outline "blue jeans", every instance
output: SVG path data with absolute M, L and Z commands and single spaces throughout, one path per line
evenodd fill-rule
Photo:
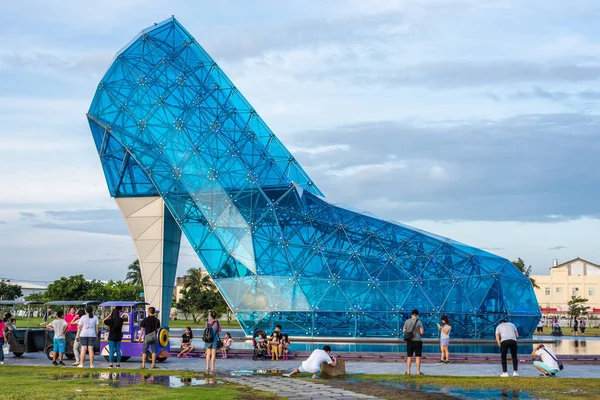
M 4 337 L 0 338 L 0 362 L 4 362 L 4 353 L 3 349 L 4 341 Z
M 109 349 L 109 363 L 113 363 L 113 355 L 116 349 L 116 354 L 117 364 L 118 362 L 120 365 L 121 360 L 121 341 L 108 341 Z

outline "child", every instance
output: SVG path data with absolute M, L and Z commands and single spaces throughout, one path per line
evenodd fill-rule
M 182 336 L 181 343 L 181 351 L 177 356 L 178 358 L 182 357 L 187 358 L 189 353 L 194 350 L 195 347 L 192 345 L 193 335 L 192 331 L 190 327 L 186 327 L 185 332 Z
M 270 342 L 271 350 L 271 360 L 275 360 L 279 361 L 279 353 L 280 337 L 278 332 L 273 332 L 272 338 Z
M 289 341 L 288 334 L 283 334 L 282 337 L 281 342 L 283 354 L 282 353 L 283 357 L 284 360 L 288 360 L 289 348 L 291 343 Z
M 258 348 L 262 350 L 266 350 L 267 348 L 267 340 L 266 333 L 261 333 L 259 337 L 258 344 Z
M 230 333 L 226 332 L 225 335 L 223 342 L 223 345 L 221 349 L 222 354 L 222 358 L 227 358 L 227 353 L 230 349 L 232 345 L 233 340 L 232 339 Z
M 57 366 L 64 366 L 63 359 L 64 354 L 66 346 L 66 336 L 65 336 L 68 325 L 64 318 L 64 311 L 57 311 L 56 315 L 56 319 L 46 326 L 50 329 L 54 331 L 53 348 L 53 354 L 52 365 Z M 57 356 L 59 356 L 60 363 L 57 363 Z

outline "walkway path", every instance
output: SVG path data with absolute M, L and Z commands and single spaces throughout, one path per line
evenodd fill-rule
M 309 382 L 303 380 L 286 378 L 275 376 L 242 376 L 233 378 L 225 378 L 219 377 L 219 379 L 242 385 L 249 386 L 257 390 L 273 393 L 279 397 L 283 397 L 289 400 L 300 400 L 317 399 L 321 400 L 330 399 L 335 400 L 358 399 L 378 399 L 372 396 L 361 394 L 346 390 L 329 386 L 325 384 Z
M 241 359 L 233 358 L 224 359 L 218 358 L 215 364 L 220 375 L 229 375 L 233 377 L 239 377 L 258 374 L 279 375 L 283 372 L 288 372 L 299 366 L 300 360 L 280 361 L 254 361 L 248 358 Z M 455 376 L 498 376 L 501 372 L 500 362 L 481 362 L 483 363 L 441 365 L 436 363 L 422 363 L 422 371 L 428 375 Z M 354 362 L 349 359 L 346 363 L 346 369 L 349 374 L 363 373 L 370 374 L 403 374 L 407 370 L 405 361 L 393 362 Z M 564 370 L 560 372 L 559 377 L 578 378 L 598 378 L 600 374 L 600 363 L 582 364 L 577 364 L 566 362 Z M 184 370 L 205 371 L 205 360 L 197 358 L 179 359 L 170 357 L 166 363 L 158 363 L 159 369 L 172 370 Z M 51 363 L 43 353 L 27 353 L 21 358 L 14 358 L 12 354 L 6 357 L 6 365 L 41 366 L 49 366 Z M 519 374 L 524 377 L 537 377 L 539 373 L 532 364 L 523 362 L 519 364 Z M 139 360 L 133 359 L 122 364 L 122 370 L 139 368 L 140 364 Z M 97 357 L 95 364 L 97 368 L 106 368 L 108 364 L 103 357 Z

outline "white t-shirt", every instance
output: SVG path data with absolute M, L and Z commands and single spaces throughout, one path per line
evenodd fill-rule
M 556 356 L 552 349 L 546 348 L 546 347 L 536 351 L 535 354 L 541 357 L 543 363 L 545 364 L 551 369 L 559 370 L 559 368 L 558 363 L 553 359 L 557 357 Z
M 516 329 L 515 325 L 509 322 L 505 322 L 499 324 L 496 329 L 495 332 L 496 335 L 500 334 L 501 340 L 501 342 L 508 340 L 517 340 L 517 338 L 515 334 Z
M 92 319 L 86 314 L 79 319 L 78 325 L 82 327 L 80 337 L 96 337 L 96 325 L 98 325 L 98 319 L 95 315 Z
M 442 339 L 446 339 L 450 338 L 451 325 L 443 325 L 441 330 L 440 331 L 440 338 Z M 445 328 L 446 329 L 449 331 L 446 333 L 444 333 Z
M 332 364 L 333 362 L 328 353 L 321 349 L 317 349 L 312 352 L 308 359 L 302 362 L 302 367 L 306 372 L 316 374 L 320 369 L 320 367 L 323 362 L 327 362 L 328 364 Z
M 65 328 L 66 328 L 68 324 L 67 323 L 64 319 L 57 319 L 48 324 L 48 326 L 53 328 L 54 334 L 54 339 L 64 339 L 65 337 Z

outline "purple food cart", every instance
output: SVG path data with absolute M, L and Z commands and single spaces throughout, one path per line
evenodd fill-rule
M 106 310 L 104 307 L 111 308 L 109 307 L 121 306 L 123 309 L 120 315 L 124 319 L 122 328 L 123 336 L 121 346 L 122 361 L 126 361 L 131 357 L 141 357 L 143 347 L 143 343 L 138 342 L 141 322 L 146 315 L 146 311 L 145 306 L 149 304 L 144 302 L 120 301 L 109 301 L 98 305 L 103 308 L 102 315 L 108 315 L 110 309 Z M 158 334 L 158 342 L 157 361 L 164 362 L 169 355 L 170 348 L 168 330 L 161 327 Z M 107 327 L 103 327 L 100 337 L 100 354 L 108 360 L 109 349 L 108 348 L 108 331 Z M 151 354 L 147 354 L 150 360 Z

